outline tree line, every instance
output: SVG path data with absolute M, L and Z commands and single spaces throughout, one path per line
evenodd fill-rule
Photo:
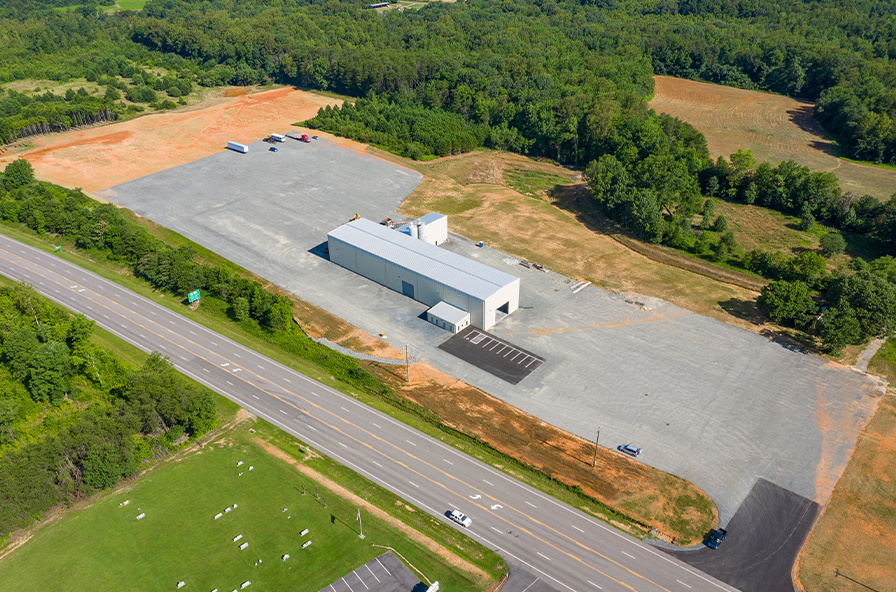
M 30 523 L 55 504 L 74 500 L 115 484 L 138 471 L 143 463 L 163 454 L 185 439 L 198 437 L 213 427 L 218 409 L 210 391 L 184 379 L 167 360 L 155 352 L 139 370 L 92 340 L 94 323 L 83 316 L 73 314 L 36 293 L 31 287 L 23 284 L 15 287 L 0 287 L 0 487 L 0 540 Z

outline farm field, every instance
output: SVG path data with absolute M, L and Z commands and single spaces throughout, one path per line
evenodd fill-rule
M 649 106 L 658 112 L 667 113 L 694 125 L 706 138 L 710 153 L 714 156 L 728 156 L 740 149 L 751 149 L 758 161 L 778 162 L 792 160 L 815 171 L 831 171 L 839 178 L 842 189 L 860 195 L 868 194 L 883 200 L 889 198 L 896 190 L 896 171 L 858 164 L 836 157 L 836 147 L 826 136 L 812 114 L 814 104 L 779 95 L 752 91 L 664 76 L 655 76 L 655 97 L 649 102 Z
M 273 132 L 285 132 L 291 129 L 292 122 L 311 118 L 322 106 L 338 104 L 340 100 L 289 88 L 281 88 L 264 92 L 214 100 L 204 106 L 144 116 L 124 122 L 81 130 L 42 136 L 33 139 L 34 148 L 23 153 L 11 152 L 0 157 L 0 168 L 20 156 L 32 163 L 37 178 L 69 187 L 78 187 L 89 193 L 206 157 L 224 149 L 229 139 L 243 143 L 259 140 Z
M 174 590 L 178 581 L 187 582 L 182 591 L 231 590 L 250 580 L 254 589 L 316 591 L 387 550 L 372 545 L 391 546 L 431 578 L 454 590 L 476 590 L 486 585 L 469 572 L 481 571 L 467 565 L 467 570 L 452 566 L 412 537 L 378 518 L 364 507 L 362 516 L 365 539 L 360 539 L 355 505 L 294 468 L 285 454 L 270 455 L 263 446 L 269 446 L 247 431 L 254 423 L 244 422 L 205 445 L 184 454 L 164 466 L 100 496 L 87 507 L 37 530 L 34 537 L 2 560 L 1 591 L 66 590 Z M 53 557 L 53 569 L 46 569 L 47 557 Z M 272 432 L 259 424 L 262 433 Z M 314 541 L 304 550 L 303 542 Z

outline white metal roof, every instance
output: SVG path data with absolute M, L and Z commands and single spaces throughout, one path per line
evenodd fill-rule
M 414 272 L 479 299 L 484 300 L 500 289 L 519 279 L 514 276 L 396 231 L 366 219 L 362 218 L 343 225 L 327 234 L 332 237 L 408 269 Z
M 460 323 L 470 316 L 468 312 L 454 306 L 444 301 L 441 301 L 427 311 L 431 314 L 438 318 L 454 325 L 456 325 Z
M 418 219 L 422 221 L 427 225 L 437 220 L 448 217 L 446 215 L 435 212 L 431 212 Z

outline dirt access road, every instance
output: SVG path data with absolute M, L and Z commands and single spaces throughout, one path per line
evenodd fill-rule
M 792 160 L 815 171 L 829 171 L 837 174 L 843 190 L 859 195 L 869 194 L 884 201 L 896 192 L 896 171 L 852 163 L 836 157 L 836 149 L 813 116 L 814 103 L 795 100 L 784 96 L 745 90 L 665 76 L 655 76 L 655 96 L 648 105 L 658 112 L 667 113 L 694 125 L 706 138 L 709 150 L 713 157 L 730 155 L 740 149 L 751 149 L 758 161 L 778 162 Z
M 37 178 L 69 187 L 78 187 L 90 193 L 183 164 L 195 161 L 221 151 L 229 140 L 245 143 L 258 140 L 274 132 L 284 133 L 290 129 L 293 123 L 313 117 L 322 106 L 341 104 L 340 100 L 289 88 L 281 88 L 252 94 L 217 99 L 197 108 L 149 115 L 110 125 L 38 137 L 33 140 L 34 148 L 22 153 L 10 153 L 0 158 L 0 167 L 17 157 L 25 157 L 34 167 Z

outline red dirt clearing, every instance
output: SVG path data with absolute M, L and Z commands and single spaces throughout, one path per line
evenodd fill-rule
M 288 131 L 293 123 L 313 117 L 322 106 L 340 104 L 340 100 L 288 88 L 283 88 L 264 92 L 216 100 L 213 104 L 194 109 L 154 114 L 111 125 L 39 137 L 33 140 L 35 147 L 24 153 L 4 155 L 0 160 L 0 166 L 19 156 L 31 162 L 39 179 L 70 187 L 79 187 L 91 193 L 125 182 L 206 157 L 224 149 L 228 140 L 246 143 L 261 139 L 273 132 L 280 133 Z
M 727 157 L 741 148 L 752 150 L 758 161 L 778 162 L 792 160 L 815 171 L 829 171 L 837 174 L 843 190 L 859 195 L 867 194 L 886 200 L 896 191 L 896 171 L 852 163 L 835 157 L 836 148 L 826 136 L 813 115 L 814 104 L 776 95 L 663 76 L 655 76 L 655 98 L 648 104 L 656 111 L 670 114 L 694 125 L 706 138 L 710 153 L 715 157 L 721 155 Z

